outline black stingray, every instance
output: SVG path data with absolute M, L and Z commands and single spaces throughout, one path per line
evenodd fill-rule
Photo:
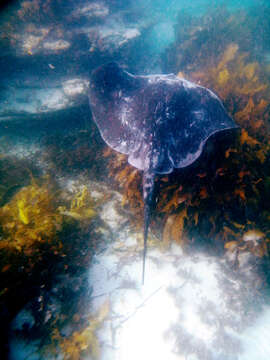
M 153 202 L 154 180 L 155 174 L 167 174 L 172 172 L 174 168 L 184 168 L 195 162 L 200 156 L 209 138 L 215 134 L 238 128 L 233 120 L 226 112 L 220 100 L 212 91 L 188 81 L 177 77 L 173 74 L 161 75 L 135 76 L 125 71 L 115 63 L 109 63 L 98 68 L 91 73 L 89 97 L 93 117 L 105 142 L 115 150 L 128 155 L 128 162 L 135 167 L 143 171 L 144 227 L 144 244 L 142 280 L 144 283 L 145 261 L 147 246 L 147 239 L 150 216 L 150 209 Z

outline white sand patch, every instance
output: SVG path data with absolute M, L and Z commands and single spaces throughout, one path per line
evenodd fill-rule
M 108 298 L 110 302 L 110 314 L 98 334 L 102 347 L 102 360 L 108 360 L 108 349 L 110 349 L 110 359 L 124 360 L 173 359 L 184 359 L 217 360 L 222 359 L 253 360 L 257 357 L 251 357 L 248 342 L 250 337 L 254 338 L 254 349 L 264 347 L 270 357 L 270 346 L 265 342 L 270 333 L 270 325 L 265 327 L 265 320 L 256 312 L 257 306 L 250 306 L 255 297 L 255 290 L 242 283 L 221 259 L 202 254 L 195 256 L 184 256 L 176 244 L 170 251 L 163 252 L 157 248 L 149 249 L 146 265 L 146 278 L 145 285 L 141 286 L 141 277 L 142 265 L 141 253 L 132 246 L 121 242 L 121 246 L 114 245 L 98 256 L 90 272 L 89 282 L 93 287 L 93 294 L 99 293 L 103 296 L 92 297 L 92 305 L 95 310 Z M 253 325 L 245 318 L 246 311 L 253 320 L 259 319 Z M 270 308 L 265 311 L 270 317 Z

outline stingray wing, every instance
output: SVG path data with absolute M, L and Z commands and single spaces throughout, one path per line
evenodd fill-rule
M 129 155 L 128 160 L 130 164 L 141 170 L 151 169 L 154 173 L 169 173 L 175 168 L 182 168 L 191 164 L 199 158 L 208 139 L 216 133 L 232 129 L 237 127 L 234 122 L 226 112 L 219 98 L 209 90 L 173 75 L 134 76 L 123 70 L 115 62 L 100 67 L 94 71 L 91 78 L 89 98 L 94 119 L 97 124 L 103 138 L 108 145 L 115 150 Z
M 141 132 L 139 137 L 136 142 L 137 146 L 133 151 L 129 152 L 129 162 L 136 167 L 145 170 L 151 168 L 155 173 L 164 174 L 172 172 L 174 168 L 183 168 L 189 166 L 199 158 L 208 140 L 216 134 L 238 128 L 232 118 L 228 115 L 219 99 L 212 91 L 183 79 L 170 75 L 155 75 L 146 77 L 148 83 L 140 93 L 136 95 L 136 103 L 139 107 L 137 111 L 143 119 L 143 123 L 140 123 Z
M 203 87 L 191 83 L 184 79 L 180 79 L 182 84 L 180 91 L 185 93 L 185 105 L 182 104 L 183 97 L 180 97 L 174 101 L 174 121 L 172 121 L 170 128 L 172 139 L 169 146 L 168 156 L 172 160 L 174 168 L 182 168 L 190 165 L 199 158 L 207 141 L 213 136 L 218 133 L 238 128 L 234 121 L 226 112 L 219 98 L 211 91 Z
M 93 72 L 91 76 L 89 98 L 93 117 L 105 142 L 115 150 L 125 154 L 130 154 L 134 152 L 139 148 L 141 140 L 143 137 L 143 130 L 142 119 L 137 112 L 136 95 L 143 88 L 144 83 L 141 79 L 130 74 L 123 70 L 115 63 L 110 63 L 100 67 Z

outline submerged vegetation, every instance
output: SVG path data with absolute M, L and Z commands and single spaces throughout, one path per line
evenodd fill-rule
M 81 330 L 76 331 L 68 338 L 61 335 L 57 329 L 55 329 L 52 338 L 55 343 L 60 347 L 64 355 L 64 360 L 76 360 L 80 359 L 82 355 L 90 355 L 91 359 L 98 360 L 100 356 L 101 351 L 99 342 L 97 337 L 96 332 L 101 325 L 107 317 L 110 309 L 108 300 L 107 302 L 106 300 L 99 310 L 98 313 L 92 316 Z M 55 347 L 52 351 L 55 352 Z
M 74 273 L 84 270 L 98 246 L 102 241 L 91 225 L 92 219 L 98 215 L 95 209 L 96 204 L 87 186 L 76 187 L 72 190 L 62 190 L 54 179 L 49 176 L 34 176 L 30 165 L 23 161 L 4 157 L 0 163 L 2 172 L 7 169 L 13 170 L 5 173 L 5 182 L 3 181 L 0 217 L 0 308 L 8 308 L 7 319 L 3 319 L 3 327 L 9 326 L 5 322 L 28 301 L 34 297 L 41 284 L 45 290 L 50 288 L 52 278 L 66 272 L 72 271 Z M 46 307 L 46 298 L 41 297 L 40 307 Z M 17 166 L 13 169 L 14 161 Z M 47 328 L 51 326 L 48 322 Z
M 0 209 L 0 223 L 2 231 L 2 238 L 0 244 L 1 248 L 7 247 L 11 248 L 13 247 L 19 251 L 25 251 L 31 249 L 35 244 L 40 242 L 47 243 L 52 241 L 56 242 L 56 235 L 59 230 L 61 230 L 63 219 L 62 215 L 56 210 L 54 195 L 49 189 L 48 184 L 38 185 L 36 181 L 33 179 L 31 184 L 23 188 L 17 193 L 15 194 L 11 200 Z
M 71 201 L 70 205 L 68 209 L 64 206 L 59 207 L 58 210 L 59 210 L 61 214 L 69 216 L 77 220 L 89 220 L 97 214 L 93 208 L 95 204 L 86 186 L 83 186 L 82 188 L 78 190 L 74 197 Z
M 0 249 L 8 248 L 17 250 L 25 253 L 31 251 L 40 244 L 50 244 L 62 247 L 61 242 L 58 238 L 58 235 L 61 231 L 65 222 L 65 217 L 70 217 L 78 221 L 85 220 L 89 220 L 96 215 L 94 208 L 95 204 L 86 186 L 84 186 L 73 195 L 69 201 L 65 200 L 66 205 L 63 204 L 65 195 L 53 187 L 48 178 L 39 180 L 33 178 L 31 184 L 23 188 L 15 194 L 7 204 L 0 208 L 0 223 L 2 236 L 0 242 Z
M 270 85 L 267 79 L 267 68 L 257 62 L 252 62 L 249 53 L 240 52 L 238 44 L 232 42 L 224 50 L 224 52 L 218 60 L 218 65 L 204 68 L 199 71 L 189 73 L 189 76 L 196 81 L 215 90 L 222 98 L 228 110 L 243 129 L 242 136 L 242 142 L 247 142 L 251 145 L 257 145 L 256 140 L 247 137 L 247 132 L 266 144 L 269 136 L 269 95 Z
M 58 134 L 46 137 L 43 141 L 46 150 L 42 155 L 42 160 L 48 163 L 49 171 L 53 176 L 58 175 L 75 175 L 78 173 L 84 173 L 92 179 L 94 178 L 98 178 L 104 174 L 104 167 L 102 163 L 102 141 L 98 135 L 97 129 L 92 122 L 86 129 L 80 131 L 75 134 L 66 134 L 68 135 Z M 100 158 L 100 161 L 95 161 Z
M 208 250 L 229 251 L 237 249 L 234 261 L 237 265 L 237 257 L 240 251 L 246 251 L 258 258 L 268 257 L 270 247 L 270 168 L 269 164 L 270 146 L 270 135 L 269 131 L 270 121 L 270 79 L 269 66 L 261 52 L 270 50 L 265 39 L 269 37 L 270 30 L 262 19 L 264 12 L 255 11 L 256 15 L 242 11 L 231 14 L 223 8 L 199 18 L 183 13 L 179 13 L 179 22 L 175 29 L 176 41 L 163 56 L 164 72 L 173 71 L 179 75 L 213 90 L 220 96 L 227 110 L 239 125 L 241 129 L 237 140 L 228 147 L 217 163 L 215 174 L 211 178 L 209 187 L 209 175 L 206 170 L 191 171 L 183 176 L 183 172 L 161 177 L 159 186 L 158 201 L 152 226 L 166 244 L 175 241 L 184 245 L 187 249 L 195 244 L 211 245 Z M 124 191 L 124 205 L 128 204 L 135 216 L 134 224 L 141 225 L 143 203 L 139 187 L 141 175 L 137 170 L 128 165 L 125 157 L 106 149 L 105 156 L 109 157 L 111 175 Z M 269 31 L 259 38 L 252 33 L 256 23 L 260 30 Z M 257 233 L 263 234 L 258 241 Z
M 207 87 L 216 92 L 222 100 L 227 110 L 241 128 L 238 137 L 219 157 L 214 174 L 209 174 L 206 168 L 173 173 L 156 179 L 158 183 L 157 202 L 152 219 L 151 229 L 163 242 L 163 246 L 167 247 L 173 242 L 180 243 L 188 252 L 192 247 L 204 246 L 209 252 L 215 251 L 226 255 L 236 269 L 243 269 L 242 254 L 249 254 L 257 265 L 264 264 L 269 270 L 270 232 L 270 63 L 269 57 L 270 43 L 269 7 L 259 7 L 249 12 L 241 10 L 231 13 L 224 8 L 214 10 L 206 15 L 196 16 L 180 12 L 175 28 L 176 40 L 162 56 L 163 73 L 172 72 Z M 141 232 L 143 219 L 143 203 L 141 191 L 142 173 L 128 165 L 126 156 L 106 148 L 102 154 L 103 144 L 92 124 L 91 128 L 69 136 L 61 135 L 43 139 L 44 151 L 41 158 L 48 166 L 45 172 L 52 176 L 41 176 L 29 162 L 0 156 L 0 281 L 0 304 L 7 303 L 11 299 L 15 302 L 16 295 L 33 274 L 34 270 L 44 280 L 44 272 L 54 273 L 60 263 L 61 273 L 76 273 L 77 269 L 87 266 L 99 243 L 100 239 L 91 226 L 93 218 L 98 219 L 98 203 L 93 199 L 88 186 L 80 186 L 73 192 L 63 191 L 56 183 L 62 176 L 82 174 L 92 179 L 105 179 L 104 169 L 109 168 L 109 176 L 123 194 L 122 206 L 131 209 L 131 222 Z M 89 353 L 92 359 L 98 359 L 100 350 L 96 334 L 99 326 L 107 316 L 110 305 L 104 304 L 99 313 L 88 321 L 74 321 L 79 327 L 68 336 L 64 336 L 58 331 L 65 321 L 53 318 L 49 321 L 52 343 L 63 352 L 65 359 L 81 359 L 81 354 Z M 21 16 L 26 18 L 31 11 L 26 1 L 21 10 Z M 26 303 L 29 297 L 25 296 L 22 301 Z M 41 2 L 34 1 L 36 7 Z M 18 304 L 14 306 L 16 313 Z

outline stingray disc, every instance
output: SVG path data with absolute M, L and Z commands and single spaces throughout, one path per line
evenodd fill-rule
M 238 127 L 226 112 L 220 100 L 212 91 L 174 75 L 161 75 L 135 76 L 123 70 L 115 62 L 97 68 L 92 74 L 90 81 L 89 99 L 93 117 L 105 142 L 115 150 L 128 155 L 128 160 L 131 165 L 143 171 L 144 225 L 144 243 L 142 281 L 144 284 L 145 262 L 146 256 L 148 231 L 150 220 L 150 210 L 153 202 L 154 178 L 155 174 L 166 174 L 172 172 L 174 168 L 184 168 L 195 162 L 200 156 L 209 138 L 218 133 L 228 131 Z
M 149 170 L 158 174 L 172 173 L 173 168 L 183 168 L 192 164 L 201 154 L 208 139 L 216 133 L 237 128 L 236 124 L 226 112 L 220 100 L 212 91 L 171 74 L 163 75 L 135 76 L 123 70 L 115 63 L 110 63 L 100 67 L 93 72 L 91 76 L 89 98 L 93 117 L 105 142 L 115 150 L 128 155 L 128 163 L 141 170 Z

